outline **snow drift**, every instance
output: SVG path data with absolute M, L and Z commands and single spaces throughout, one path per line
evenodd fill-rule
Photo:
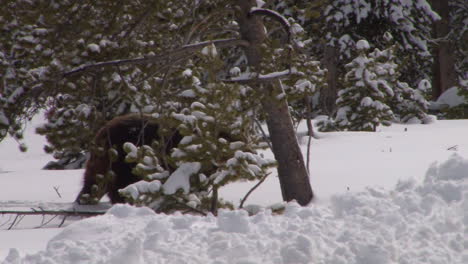
M 414 180 L 400 181 L 392 192 L 371 188 L 359 193 L 348 193 L 333 197 L 330 204 L 301 207 L 294 203 L 286 204 L 283 215 L 274 215 L 270 210 L 264 210 L 251 217 L 244 211 L 220 211 L 218 217 L 210 216 L 205 217 L 178 214 L 172 215 L 157 214 L 146 208 L 136 208 L 126 205 L 115 205 L 104 215 L 77 222 L 67 227 L 59 234 L 50 240 L 45 251 L 21 257 L 18 250 L 12 248 L 3 264 L 26 263 L 214 263 L 219 264 L 294 263 L 361 264 L 368 263 L 391 264 L 434 263 L 447 264 L 468 263 L 468 256 L 464 248 L 466 243 L 468 220 L 468 161 L 455 153 L 445 163 L 432 165 L 427 172 L 423 183 L 418 183 Z

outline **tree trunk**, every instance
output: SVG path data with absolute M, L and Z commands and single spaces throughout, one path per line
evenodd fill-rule
M 302 205 L 307 205 L 313 197 L 313 194 L 308 175 L 300 148 L 298 144 L 288 107 L 286 99 L 276 99 L 275 94 L 279 94 L 282 88 L 279 80 L 270 84 L 264 84 L 264 89 L 266 93 L 261 102 L 264 111 L 267 117 L 267 124 L 270 134 L 274 155 L 278 163 L 278 174 L 280 182 L 283 200 L 288 201 L 295 200 Z M 245 48 L 246 56 L 250 65 L 254 71 L 258 71 L 262 58 L 261 45 L 266 38 L 266 35 L 261 17 L 254 15 L 249 15 L 251 8 L 256 6 L 256 0 L 237 0 L 240 11 L 237 18 L 240 28 L 240 32 L 243 39 L 249 42 L 249 46 Z M 263 89 L 259 83 L 257 89 Z
M 337 60 L 338 52 L 336 48 L 328 45 L 325 48 L 323 62 L 327 70 L 327 88 L 320 90 L 320 108 L 324 114 L 331 116 L 335 110 L 336 106 L 337 93 L 338 89 L 337 87 L 338 83 L 337 81 L 338 77 Z
M 456 78 L 454 52 L 454 45 L 449 41 L 448 36 L 450 31 L 449 18 L 449 9 L 448 0 L 431 0 L 431 5 L 434 11 L 435 11 L 441 16 L 441 20 L 434 22 L 434 37 L 437 41 L 437 45 L 433 51 L 434 64 L 433 65 L 433 74 L 434 74 L 432 86 L 433 90 L 433 99 L 436 100 L 442 93 L 456 84 Z

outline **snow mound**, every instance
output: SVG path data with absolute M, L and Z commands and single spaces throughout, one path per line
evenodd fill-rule
M 334 196 L 330 204 L 301 207 L 295 203 L 287 204 L 283 215 L 276 215 L 266 209 L 251 217 L 243 210 L 232 211 L 222 210 L 217 217 L 211 215 L 206 217 L 177 214 L 172 215 L 156 214 L 147 208 L 137 208 L 126 205 L 115 205 L 105 215 L 82 220 L 67 227 L 58 235 L 50 240 L 45 251 L 21 257 L 16 249 L 12 249 L 4 264 L 23 263 L 214 263 L 220 264 L 235 263 L 239 264 L 270 263 L 328 263 L 332 264 L 397 263 L 401 264 L 424 263 L 467 263 L 468 255 L 464 250 L 465 228 L 468 224 L 468 217 L 464 216 L 468 210 L 468 160 L 454 154 L 444 163 L 431 165 L 422 184 L 412 180 L 401 181 L 391 192 L 376 188 L 369 188 L 363 192 Z
M 450 107 L 454 107 L 459 105 L 465 102 L 464 98 L 458 94 L 459 92 L 459 88 L 457 87 L 452 87 L 444 92 L 437 100 L 437 103 L 441 104 L 445 104 L 449 106 Z
M 453 87 L 443 92 L 435 102 L 431 102 L 431 104 L 428 108 L 435 110 L 439 110 L 448 107 L 455 107 L 466 102 L 466 100 L 463 96 L 459 95 L 459 88 L 457 87 Z

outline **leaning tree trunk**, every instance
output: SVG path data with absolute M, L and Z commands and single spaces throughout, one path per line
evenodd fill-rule
M 270 134 L 272 145 L 274 155 L 278 163 L 278 174 L 280 182 L 283 200 L 287 201 L 296 200 L 299 204 L 304 205 L 308 204 L 314 196 L 311 188 L 308 174 L 304 162 L 302 154 L 297 141 L 286 99 L 278 100 L 275 95 L 281 92 L 281 84 L 279 80 L 267 84 L 263 84 L 265 93 L 261 103 L 267 119 L 267 124 Z M 245 53 L 249 64 L 253 69 L 258 71 L 262 58 L 261 46 L 266 38 L 262 17 L 249 14 L 252 7 L 255 7 L 256 0 L 238 0 L 239 11 L 237 19 L 240 27 L 240 32 L 243 39 L 249 42 L 249 46 L 245 48 Z M 257 83 L 257 89 L 262 89 L 261 84 Z

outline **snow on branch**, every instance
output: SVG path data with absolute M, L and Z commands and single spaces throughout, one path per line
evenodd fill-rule
M 282 71 L 270 73 L 263 75 L 264 74 L 250 73 L 245 73 L 239 76 L 224 80 L 223 81 L 227 82 L 245 84 L 255 82 L 270 82 L 275 81 L 279 79 L 282 79 L 287 78 L 294 75 L 302 76 L 303 74 L 302 72 L 298 72 L 295 70 L 288 70 L 290 69 Z
M 233 46 L 247 46 L 250 44 L 246 41 L 241 39 L 222 39 L 216 40 L 202 42 L 183 46 L 177 49 L 170 51 L 166 51 L 159 54 L 137 58 L 129 59 L 124 59 L 102 62 L 81 66 L 70 71 L 63 73 L 62 77 L 65 78 L 76 74 L 85 72 L 97 69 L 104 67 L 113 66 L 119 66 L 131 64 L 145 64 L 162 62 L 162 61 L 170 59 L 179 59 L 179 58 L 190 54 L 200 50 L 207 46 L 211 45 L 215 45 L 217 48 L 221 48 Z

